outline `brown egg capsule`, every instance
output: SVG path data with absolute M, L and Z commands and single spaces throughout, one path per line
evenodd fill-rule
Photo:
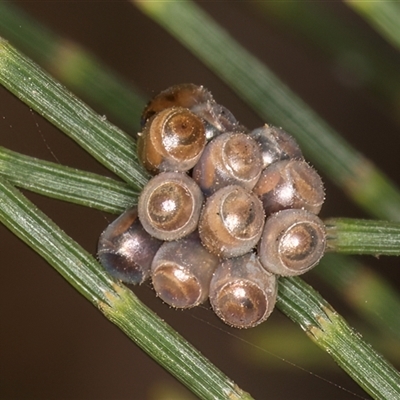
M 99 260 L 105 269 L 113 276 L 117 279 L 127 283 L 136 284 L 141 284 L 149 277 L 151 264 L 154 256 L 163 242 L 149 235 L 143 228 L 139 221 L 137 208 L 136 206 L 127 210 L 118 218 L 107 227 L 100 237 L 98 245 L 98 256 Z
M 324 187 L 321 179 L 318 173 L 303 160 L 288 160 L 276 162 L 272 164 L 263 170 L 259 180 L 252 191 L 259 197 L 263 204 L 264 210 L 267 216 L 280 210 L 292 208 L 303 208 L 315 214 L 319 213 L 325 199 Z
M 265 125 L 250 132 L 249 135 L 257 141 L 260 146 L 263 160 L 263 168 L 265 168 L 271 164 L 281 160 L 294 159 L 303 159 L 303 156 L 299 146 L 293 137 L 283 130 L 283 129 L 265 124 Z
M 150 180 L 144 188 L 139 198 L 138 210 L 139 214 L 139 218 L 145 230 L 151 235 L 161 240 L 171 241 L 179 239 L 191 233 L 196 229 L 203 201 L 203 196 L 198 186 L 190 177 L 183 173 L 178 173 L 169 172 L 159 174 Z
M 223 261 L 217 268 L 211 281 L 210 288 L 210 302 L 215 313 L 227 324 L 237 328 L 250 328 L 256 326 L 267 319 L 273 310 L 276 302 L 277 292 L 277 281 L 276 276 L 265 271 L 254 253 L 249 253 L 243 256 Z
M 161 171 L 187 171 L 195 165 L 204 149 L 206 141 L 205 130 L 202 120 L 197 116 L 185 108 L 174 107 L 163 110 L 150 119 L 146 124 L 142 132 L 139 134 L 137 143 L 139 160 L 150 173 L 155 174 Z
M 181 107 L 191 109 L 199 104 L 211 103 L 209 104 L 215 103 L 211 94 L 205 87 L 189 83 L 185 84 L 180 84 L 172 86 L 156 95 L 148 104 L 145 108 L 142 114 L 142 126 L 154 115 L 165 109 L 173 107 Z
M 243 133 L 226 133 L 217 137 L 207 145 L 199 161 L 195 166 L 192 174 L 193 178 L 199 185 L 205 195 L 209 196 L 221 188 L 230 185 L 239 185 L 248 190 L 252 190 L 260 176 L 262 168 L 262 161 L 260 149 L 256 142 L 250 137 Z
M 275 274 L 285 276 L 299 275 L 308 271 L 316 265 L 324 254 L 326 246 L 326 233 L 324 224 L 316 215 L 304 210 L 284 210 L 272 215 L 266 221 L 262 237 L 258 247 L 258 253 L 262 264 L 266 270 Z
M 222 188 L 209 198 L 203 208 L 199 222 L 199 232 L 201 240 L 206 249 L 212 253 L 222 258 L 236 257 L 244 254 L 250 251 L 256 244 L 261 236 L 264 223 L 264 215 L 261 202 L 255 195 L 239 186 L 232 185 Z
M 217 257 L 206 250 L 201 243 L 197 231 L 179 241 L 165 242 L 161 247 L 154 258 L 151 269 L 152 280 L 154 288 L 158 296 L 165 302 L 173 307 L 180 308 L 190 308 L 198 305 L 204 302 L 208 297 L 210 281 L 219 261 Z

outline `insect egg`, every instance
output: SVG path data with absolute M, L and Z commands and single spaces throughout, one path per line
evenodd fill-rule
M 101 235 L 98 244 L 98 257 L 100 262 L 111 275 L 124 282 L 135 284 L 141 284 L 149 277 L 151 264 L 154 256 L 162 243 L 161 241 L 148 234 L 143 228 L 139 221 L 137 208 L 136 206 L 127 210 L 118 218 L 109 225 Z
M 252 191 L 259 197 L 263 204 L 264 210 L 267 216 L 280 210 L 291 208 L 303 208 L 318 215 L 325 199 L 324 187 L 321 179 L 318 173 L 303 160 L 285 160 L 273 163 L 262 171 L 260 178 Z
M 258 145 L 250 136 L 243 133 L 226 133 L 217 137 L 207 145 L 199 161 L 195 166 L 192 174 L 193 178 L 199 185 L 205 195 L 208 196 L 224 186 L 233 185 L 239 185 L 250 191 L 253 188 L 260 176 L 262 168 L 262 162 L 261 153 Z
M 199 232 L 201 240 L 204 246 L 211 252 L 222 258 L 227 258 L 239 256 L 244 254 L 251 250 L 257 243 L 261 236 L 264 223 L 264 215 L 261 202 L 255 195 L 241 187 L 236 185 L 232 185 L 221 189 L 208 198 L 203 208 L 199 222 Z
M 265 269 L 278 275 L 287 276 L 299 275 L 305 273 L 316 265 L 324 254 L 326 245 L 326 232 L 324 224 L 316 215 L 305 210 L 295 209 L 290 210 L 284 210 L 274 214 L 266 220 L 262 237 L 258 247 L 258 252 L 261 262 Z
M 276 276 L 264 270 L 257 257 L 254 253 L 249 253 L 240 257 L 224 260 L 217 268 L 210 283 L 210 302 L 215 313 L 226 323 L 237 328 L 248 328 L 253 327 L 266 320 L 273 310 L 275 305 L 277 293 L 277 281 Z
M 145 230 L 153 236 L 161 240 L 177 240 L 193 232 L 197 227 L 199 217 L 203 201 L 203 196 L 199 187 L 189 176 L 184 173 L 165 172 L 167 173 L 161 173 L 151 179 L 144 188 L 139 198 L 138 210 L 139 214 L 139 218 Z
M 169 305 L 179 308 L 188 308 L 196 306 L 204 302 L 208 297 L 210 281 L 213 273 L 219 261 L 217 257 L 206 250 L 201 243 L 197 231 L 179 241 L 165 242 L 154 257 L 152 265 L 152 280 L 154 288 L 158 296 Z
M 139 135 L 137 143 L 139 160 L 150 173 L 154 174 L 164 171 L 187 171 L 195 165 L 204 149 L 206 142 L 205 130 L 204 125 L 201 119 L 187 109 L 179 107 L 172 107 L 164 110 L 156 114 L 148 120 L 141 134 Z

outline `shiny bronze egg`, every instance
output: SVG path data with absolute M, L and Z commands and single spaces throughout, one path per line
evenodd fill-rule
M 217 257 L 209 252 L 202 246 L 197 231 L 179 241 L 166 242 L 162 245 L 154 257 L 151 269 L 152 280 L 153 286 L 158 296 L 165 302 L 173 307 L 180 308 L 190 308 L 198 305 L 204 302 L 208 297 L 210 281 L 219 261 Z
M 138 208 L 139 218 L 145 230 L 151 235 L 159 239 L 168 241 L 180 239 L 194 231 L 197 227 L 199 217 L 203 201 L 203 196 L 197 184 L 187 175 L 183 173 L 165 172 L 167 173 L 161 173 L 151 179 L 144 188 L 139 198 Z
M 199 232 L 202 243 L 210 252 L 222 258 L 236 257 L 244 254 L 250 251 L 260 239 L 264 223 L 264 214 L 260 200 L 252 193 L 237 185 L 233 185 L 222 188 L 208 198 L 202 211 L 199 223 Z
M 324 254 L 326 246 L 326 232 L 324 224 L 318 216 L 305 210 L 296 209 L 279 211 L 268 218 L 267 218 L 261 240 L 258 247 L 258 252 L 261 262 L 265 269 L 277 275 L 288 276 L 299 275 L 308 271 L 316 265 Z
M 276 276 L 266 271 L 261 265 L 257 257 L 254 253 L 248 253 L 243 256 L 222 261 L 217 268 L 211 281 L 210 288 L 210 302 L 215 313 L 227 324 L 237 328 L 248 328 L 256 326 L 266 320 L 273 310 L 276 302 L 277 292 L 277 281 Z
M 150 173 L 155 174 L 160 172 L 171 171 L 180 172 L 187 171 L 195 165 L 204 149 L 206 142 L 206 138 L 204 125 L 201 119 L 187 109 L 179 107 L 165 109 L 148 120 L 142 132 L 139 134 L 137 142 L 139 160 L 142 164 Z
M 262 162 L 261 153 L 258 145 L 250 136 L 243 133 L 226 133 L 217 137 L 208 144 L 198 162 L 195 166 L 192 174 L 193 178 L 198 184 L 205 195 L 208 196 L 225 186 L 232 185 L 239 185 L 248 190 L 252 190 L 260 176 L 262 168 Z
M 138 218 L 138 211 L 136 206 L 127 210 L 107 227 L 101 235 L 99 239 L 98 248 L 98 257 L 100 262 L 109 273 L 117 279 L 127 283 L 140 284 L 144 282 L 150 275 L 150 269 L 153 258 L 162 243 L 163 242 L 150 235 L 144 230 Z
M 263 203 L 264 211 L 267 216 L 273 213 L 284 209 L 295 208 L 303 208 L 318 215 L 325 199 L 325 194 L 323 184 L 321 178 L 318 173 L 303 160 L 284 160 L 272 164 L 263 170 L 259 179 L 253 190 Z

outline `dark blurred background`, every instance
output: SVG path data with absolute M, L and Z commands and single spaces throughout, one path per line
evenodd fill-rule
M 192 399 L 192 395 L 129 340 L 68 284 L 45 262 L 5 228 L 0 226 L 3 277 L 0 282 L 1 353 L 0 398 L 8 399 Z M 200 2 L 201 6 L 208 12 L 240 42 L 267 64 L 274 72 L 348 140 L 399 184 L 399 115 L 372 90 L 365 86 L 362 76 L 352 73 L 341 60 L 333 58 L 282 23 L 272 13 L 264 15 L 248 2 Z M 240 386 L 258 399 L 347 399 L 370 398 L 300 331 L 277 310 L 266 323 L 250 331 L 238 331 L 225 326 L 213 314 L 208 304 L 190 311 L 176 311 L 161 303 L 148 284 L 133 289 L 140 299 L 170 324 Z M 253 129 L 264 123 L 217 77 L 165 32 L 127 2 L 101 2 L 19 1 L 13 2 L 39 21 L 59 34 L 79 43 L 141 90 L 147 98 L 173 84 L 187 82 L 201 84 L 210 89 L 218 102 L 225 105 L 246 126 Z M 105 175 L 113 176 L 64 135 L 2 88 L 0 88 L 0 145 L 25 154 Z M 116 216 L 23 192 L 90 253 L 95 254 L 98 235 Z M 364 36 L 366 41 L 380 47 L 395 64 L 400 65 L 400 55 L 355 14 L 339 1 L 322 4 L 326 11 Z M 367 217 L 325 178 L 327 199 L 321 216 Z M 323 296 L 369 339 L 376 338 L 331 290 L 310 274 L 306 278 Z M 398 279 L 398 258 L 363 259 L 395 284 Z M 395 363 L 400 364 L 391 352 L 378 340 L 373 344 Z M 101 114 L 107 114 L 97 104 L 89 103 Z

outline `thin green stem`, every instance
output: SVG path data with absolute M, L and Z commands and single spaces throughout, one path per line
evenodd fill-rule
M 361 85 L 369 87 L 391 106 L 394 112 L 398 113 L 398 103 L 400 88 L 400 76 L 398 67 L 389 56 L 387 51 L 375 43 L 365 40 L 365 34 L 355 29 L 351 22 L 327 9 L 323 2 L 250 2 L 249 5 L 268 17 L 268 24 L 272 21 L 284 29 L 289 29 L 294 35 L 303 37 L 307 40 L 307 44 L 311 44 L 318 48 L 319 52 L 329 56 L 334 67 L 350 72 L 352 77 Z M 366 4 L 366 2 L 358 2 L 358 4 Z
M 0 177 L 0 221 L 17 236 L 30 246 L 61 274 L 64 278 L 93 304 L 108 303 L 107 294 L 112 289 L 113 281 L 98 264 L 95 259 L 68 236 L 52 221 L 40 211 L 17 190 L 4 179 Z
M 400 26 L 399 22 L 400 18 L 400 4 L 396 1 L 367 1 L 345 0 L 345 3 L 354 10 L 360 14 L 384 37 L 390 42 L 399 48 L 400 48 Z
M 203 399 L 219 399 L 252 400 L 251 396 L 239 388 L 234 382 L 230 380 L 176 332 L 144 305 L 139 300 L 129 289 L 119 290 L 119 298 L 114 298 L 111 307 L 104 305 L 102 312 L 137 344 L 156 360 L 159 364 L 176 377 L 199 397 Z
M 129 136 L 100 116 L 57 82 L 29 59 L 24 56 L 8 43 L 0 37 L 0 83 L 75 141 L 95 158 L 117 175 L 137 189 L 141 189 L 148 180 L 148 175 L 138 162 L 136 157 L 131 155 L 136 154 L 136 143 Z
M 123 212 L 125 209 L 137 203 L 138 193 L 127 184 L 113 179 L 87 172 L 86 172 L 19 154 L 0 146 L 0 175 L 7 179 L 16 186 L 50 197 L 78 204 L 116 214 Z
M 373 397 L 377 399 L 394 399 L 400 397 L 400 373 L 371 348 L 372 347 L 362 340 L 360 335 L 351 328 L 341 316 L 337 314 L 327 302 L 313 289 L 298 277 L 292 278 L 281 278 L 277 306 L 282 311 L 290 318 L 301 326 L 312 340 L 325 351 L 362 387 Z
M 387 218 L 393 220 L 400 220 L 400 193 L 392 182 L 348 143 L 272 73 L 269 69 L 232 39 L 232 38 L 192 1 L 168 2 L 132 1 L 135 5 L 167 30 L 173 36 L 190 50 L 245 100 L 266 121 L 282 127 L 297 138 L 302 148 L 312 161 L 336 183 L 346 191 L 351 198 L 378 218 Z
M 0 2 L 0 36 L 4 37 L 50 72 L 73 91 L 94 103 L 99 105 L 108 112 L 110 117 L 114 117 L 126 127 L 135 131 L 139 128 L 140 115 L 145 103 L 143 96 L 129 83 L 121 78 L 114 72 L 102 66 L 98 60 L 75 43 L 60 37 L 50 30 L 44 27 L 9 2 Z
M 376 256 L 383 255 L 400 255 L 400 223 L 385 221 L 366 220 L 342 218 L 333 218 L 325 221 L 327 232 L 327 241 L 328 249 L 332 251 L 348 254 L 371 254 Z
M 381 332 L 381 336 L 389 337 L 393 337 L 399 340 L 400 336 L 400 301 L 397 291 L 375 271 L 367 266 L 356 261 L 352 258 L 337 254 L 330 253 L 325 255 L 319 264 L 312 272 L 325 282 L 336 290 L 340 298 L 356 310 L 357 315 L 362 315 L 377 330 Z

